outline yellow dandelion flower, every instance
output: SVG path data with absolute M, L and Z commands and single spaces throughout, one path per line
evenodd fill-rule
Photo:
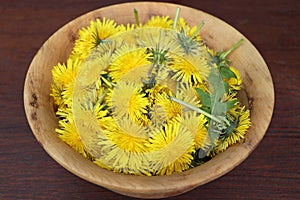
M 64 100 L 64 105 L 65 103 L 68 107 L 72 107 L 71 103 L 72 105 L 72 103 L 74 88 L 75 83 L 74 81 L 69 83 L 65 86 L 65 89 L 61 92 L 63 93 L 61 93 Z
M 77 74 L 81 63 L 78 59 L 72 60 L 73 59 L 68 59 L 67 62 L 67 64 L 63 64 L 59 63 L 55 66 L 53 68 L 51 72 L 52 72 L 53 83 L 59 86 L 59 87 L 63 87 L 74 80 Z
M 102 153 L 97 144 L 98 144 L 99 140 L 98 135 L 103 134 L 103 126 L 102 122 L 107 122 L 107 126 L 111 119 L 108 115 L 108 111 L 109 112 L 104 104 L 102 105 L 100 100 L 98 97 L 92 98 L 88 97 L 85 99 L 75 98 L 73 99 L 72 110 L 73 114 L 74 122 L 76 126 L 77 132 L 80 137 L 83 144 L 84 144 L 85 148 L 89 153 L 91 155 L 95 158 L 102 156 Z
M 84 60 L 94 49 L 97 45 L 102 43 L 106 41 L 107 39 L 120 32 L 125 31 L 123 26 L 119 26 L 112 20 L 108 20 L 110 19 L 103 18 L 101 22 L 100 19 L 96 19 L 95 21 L 91 21 L 90 25 L 86 28 L 82 28 L 79 32 L 79 37 L 80 38 L 75 41 L 75 47 L 74 47 L 70 57 L 73 58 L 77 58 L 81 60 Z
M 148 27 L 165 28 L 172 28 L 173 26 L 173 20 L 171 20 L 169 16 L 153 16 L 142 26 L 144 27 Z
M 90 89 L 95 88 L 99 89 L 102 86 L 103 76 L 107 74 L 107 69 L 109 65 L 111 57 L 112 52 L 110 51 L 109 51 L 101 55 L 100 54 L 96 55 L 91 54 L 86 60 L 82 62 L 80 69 L 78 72 L 77 78 L 76 80 L 81 88 L 88 88 Z
M 66 64 L 57 64 L 52 70 L 52 75 L 53 79 L 52 90 L 51 88 L 52 93 L 50 95 L 54 97 L 55 102 L 56 102 L 60 103 L 57 105 L 61 105 L 61 101 L 62 99 L 64 104 L 66 104 L 70 106 L 72 98 L 73 93 L 74 83 L 75 80 L 81 64 L 77 59 L 73 61 L 72 59 L 68 59 Z M 60 95 L 62 98 L 61 100 L 59 96 L 58 93 L 60 91 L 61 91 Z
M 138 123 L 146 123 L 148 120 L 146 115 L 148 114 L 147 107 L 149 106 L 149 102 L 145 94 L 141 93 L 142 87 L 141 85 L 137 85 L 133 83 L 129 83 L 121 81 L 120 80 L 114 89 L 107 95 L 109 95 L 108 100 L 108 105 L 112 108 L 114 117 L 118 119 L 122 119 L 124 117 L 128 117 L 132 120 Z
M 109 139 L 120 148 L 129 152 L 139 153 L 146 152 L 148 151 L 145 145 L 145 143 L 147 143 L 148 136 L 144 126 L 140 126 L 135 123 L 130 119 L 125 117 L 121 120 L 119 120 L 115 121 L 115 124 L 110 127 L 107 128 L 105 132 Z
M 185 113 L 182 117 L 178 118 L 179 122 L 183 125 L 193 134 L 194 134 L 195 148 L 198 149 L 200 148 L 205 149 L 210 146 L 210 142 L 209 144 L 208 139 L 209 138 L 207 129 L 204 125 L 208 122 L 207 121 L 204 115 L 199 115 L 194 112 L 190 112 L 192 113 Z
M 67 121 L 63 120 L 60 120 L 59 123 L 59 129 L 56 129 L 56 133 L 57 132 L 60 139 L 61 139 L 75 150 L 81 154 L 85 157 L 88 157 L 88 155 L 85 149 L 85 147 L 82 141 L 80 136 L 77 131 L 76 126 L 74 122 L 74 120 Z
M 149 175 L 149 168 L 147 162 L 147 158 L 146 154 L 148 151 L 146 144 L 150 143 L 148 142 L 148 136 L 146 132 L 145 127 L 136 125 L 131 119 L 127 118 L 123 118 L 122 120 L 116 121 L 110 127 L 106 127 L 109 129 L 104 130 L 105 135 L 99 135 L 98 145 L 103 153 L 102 157 L 97 157 L 96 160 L 102 165 L 107 166 L 113 170 L 113 171 L 120 172 L 127 174 L 133 174 L 140 175 L 142 174 Z
M 149 70 L 150 66 L 150 64 L 145 64 L 147 65 L 142 65 L 131 69 L 124 74 L 119 81 L 129 82 L 140 85 L 143 84 L 144 77 L 147 77 L 147 74 Z
M 162 94 L 164 93 L 168 95 L 172 95 L 173 93 L 169 86 L 167 85 L 155 84 L 154 87 L 149 90 L 149 99 L 150 97 L 151 101 L 154 101 L 157 97 L 157 95 Z
M 188 55 L 185 57 L 176 57 L 170 67 L 175 73 L 174 77 L 177 81 L 181 81 L 190 85 L 197 84 L 202 84 L 206 79 L 209 73 L 209 68 L 207 64 L 207 60 L 202 57 L 196 57 Z
M 168 97 L 169 96 L 165 93 L 161 93 L 163 94 L 157 94 L 154 103 L 155 104 L 159 105 L 163 107 L 167 116 L 167 120 L 170 120 L 177 116 L 182 114 L 182 106 L 179 104 L 170 100 Z
M 214 150 L 214 154 L 217 154 L 224 151 L 230 146 L 239 142 L 244 139 L 246 133 L 251 125 L 250 118 L 250 111 L 245 109 L 245 107 L 239 107 L 235 106 L 237 107 L 231 109 L 229 112 L 233 116 L 235 116 L 235 118 L 238 118 L 238 122 L 237 126 L 232 132 L 229 136 L 227 136 L 222 140 L 219 143 L 215 148 Z
M 193 158 L 192 153 L 196 152 L 195 151 L 194 146 L 194 138 L 192 133 L 186 129 L 186 128 L 176 121 L 171 121 L 173 122 L 167 124 L 164 129 L 153 135 L 150 139 L 150 144 L 146 145 L 151 149 L 152 155 L 150 159 L 152 163 L 150 168 L 156 170 L 155 174 L 160 175 L 169 175 L 174 173 L 178 173 L 187 170 L 190 166 Z
M 98 103 L 94 104 L 93 102 L 89 101 L 90 102 L 82 103 L 80 107 L 81 108 L 75 107 L 73 108 L 75 109 L 79 109 L 81 110 L 76 110 L 76 112 L 74 112 L 74 118 L 76 118 L 76 122 L 80 122 L 83 126 L 87 128 L 94 127 L 98 127 L 99 125 L 99 120 L 107 116 L 108 112 L 109 111 L 104 109 L 105 106 Z
M 122 47 L 118 50 L 116 52 L 112 58 L 112 60 L 111 64 L 109 68 L 110 74 L 114 81 L 116 82 L 120 80 L 125 74 L 130 72 L 132 69 L 143 66 L 148 65 L 150 65 L 150 62 L 148 60 L 149 55 L 145 53 L 147 52 L 145 48 L 137 48 L 133 46 L 124 45 L 123 47 Z

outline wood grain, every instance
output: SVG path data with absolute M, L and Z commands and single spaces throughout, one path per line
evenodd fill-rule
M 279 1 L 266 1 L 262 3 L 246 1 L 241 2 L 230 0 L 226 5 L 216 6 L 219 1 L 193 3 L 189 1 L 169 1 L 175 3 L 180 3 L 204 10 L 224 19 L 246 35 L 261 52 L 268 64 L 275 84 L 276 102 L 272 123 L 266 135 L 258 147 L 247 160 L 225 176 L 177 197 L 174 199 L 200 198 L 207 199 L 231 198 L 270 199 L 296 199 L 299 195 L 299 156 L 299 125 L 298 121 L 300 113 L 299 100 L 299 67 L 299 58 L 296 53 L 299 49 L 299 39 L 295 33 L 299 28 L 299 8 L 297 1 L 289 1 L 283 4 Z M 105 199 L 124 199 L 128 198 L 109 191 L 103 188 L 84 181 L 69 173 L 46 154 L 31 133 L 24 114 L 22 94 L 25 74 L 35 53 L 47 38 L 61 26 L 80 15 L 108 4 L 122 2 L 120 1 L 102 1 L 96 3 L 92 1 L 55 1 L 39 3 L 33 0 L 20 3 L 16 1 L 1 2 L 1 44 L 0 48 L 1 54 L 1 103 L 2 107 L 1 118 L 1 199 L 95 199 L 101 197 Z M 27 104 L 33 108 L 47 106 L 39 102 L 45 98 L 37 93 L 29 93 Z M 75 155 L 78 167 L 84 161 Z M 29 116 L 33 119 L 40 119 L 38 113 Z M 111 181 L 110 174 L 104 174 L 107 182 Z M 40 141 L 42 145 L 47 145 L 48 138 Z M 282 21 L 281 27 L 276 26 L 275 21 Z M 50 144 L 54 146 L 62 143 L 58 141 Z M 63 156 L 65 162 L 73 162 L 67 159 Z M 189 174 L 180 178 L 186 180 Z M 168 183 L 174 185 L 171 177 Z M 66 156 L 71 150 L 66 148 Z M 286 51 L 281 50 L 284 43 Z M 35 90 L 43 87 L 39 84 Z M 64 59 L 64 55 L 60 55 L 60 59 Z M 193 181 L 185 181 L 192 185 Z M 51 118 L 51 111 L 47 119 Z M 46 129 L 42 125 L 39 129 Z M 68 12 L 64 9 L 68 6 Z M 256 66 L 250 69 L 256 70 Z

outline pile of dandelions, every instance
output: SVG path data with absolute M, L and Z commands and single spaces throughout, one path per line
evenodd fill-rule
M 199 34 L 203 22 L 194 27 L 190 27 L 183 18 L 178 17 L 179 9 L 174 20 L 166 16 L 154 16 L 143 24 L 139 22 L 137 11 L 135 10 L 136 24 L 118 24 L 112 20 L 104 18 L 91 21 L 89 26 L 80 30 L 79 35 L 71 54 L 66 63 L 55 65 L 52 71 L 53 79 L 51 94 L 57 107 L 58 127 L 56 131 L 61 139 L 85 157 L 103 168 L 126 174 L 145 175 L 167 175 L 184 171 L 204 163 L 217 154 L 226 150 L 229 146 L 239 142 L 243 139 L 250 125 L 250 112 L 237 100 L 237 93 L 240 89 L 242 81 L 239 73 L 225 57 L 241 44 L 241 39 L 227 51 L 216 52 L 208 47 L 201 38 Z

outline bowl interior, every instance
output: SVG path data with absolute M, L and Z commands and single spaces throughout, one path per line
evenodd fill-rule
M 269 125 L 273 111 L 274 101 L 274 90 L 271 76 L 265 61 L 249 40 L 228 24 L 217 18 L 201 11 L 191 8 L 179 5 L 163 3 L 139 2 L 141 3 L 132 3 L 120 4 L 99 9 L 86 14 L 70 22 L 53 34 L 40 49 L 34 58 L 29 68 L 25 82 L 24 91 L 24 105 L 29 124 L 36 138 L 51 157 L 69 171 L 86 180 L 119 193 L 135 197 L 154 198 L 173 196 L 190 190 L 217 178 L 228 172 L 243 161 L 254 149 L 262 139 Z M 242 96 L 245 102 L 251 101 L 251 117 L 252 125 L 243 143 L 233 146 L 206 163 L 183 173 L 166 176 L 147 177 L 118 174 L 101 168 L 87 160 L 59 139 L 55 132 L 57 124 L 53 102 L 50 96 L 50 85 L 52 81 L 51 68 L 59 62 L 65 62 L 71 51 L 79 29 L 88 26 L 91 20 L 104 17 L 114 20 L 118 23 L 134 23 L 133 8 L 138 9 L 141 23 L 145 21 L 154 15 L 168 15 L 173 19 L 178 6 L 182 9 L 180 15 L 191 25 L 197 25 L 204 19 L 205 24 L 200 33 L 208 45 L 216 50 L 228 49 L 241 38 L 245 39 L 243 44 L 228 57 L 241 74 L 244 89 Z

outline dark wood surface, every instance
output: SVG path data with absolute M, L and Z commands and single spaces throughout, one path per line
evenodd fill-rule
M 275 85 L 276 102 L 273 118 L 265 137 L 256 149 L 243 163 L 221 178 L 174 198 L 177 199 L 300 199 L 300 71 L 300 0 L 242 0 L 208 0 L 170 0 L 165 2 L 177 3 L 193 7 L 202 10 L 222 19 L 238 29 L 254 44 L 261 53 L 268 65 Z M 51 0 L 46 1 L 30 0 L 23 1 L 17 0 L 0 0 L 0 103 L 1 107 L 0 122 L 0 155 L 0 199 L 131 199 L 85 181 L 72 174 L 59 165 L 47 154 L 36 140 L 28 126 L 23 107 L 23 86 L 26 73 L 32 59 L 37 51 L 52 33 L 71 20 L 89 11 L 108 5 L 125 2 L 121 0 Z

